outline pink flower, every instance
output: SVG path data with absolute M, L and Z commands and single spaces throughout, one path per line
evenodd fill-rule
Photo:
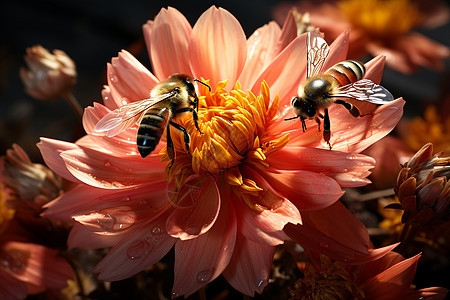
M 293 294 L 292 300 L 299 299 L 314 299 L 319 296 L 324 299 L 364 299 L 368 300 L 395 299 L 444 299 L 448 293 L 447 289 L 440 287 L 434 287 L 422 289 L 416 291 L 412 284 L 415 274 L 420 254 L 407 259 L 397 253 L 390 251 L 392 247 L 378 248 L 370 252 L 378 252 L 381 254 L 377 259 L 367 263 L 356 265 L 334 262 L 327 257 L 322 255 L 314 260 L 312 265 L 304 271 L 305 277 L 298 280 Z
M 222 274 L 234 288 L 249 296 L 261 291 L 267 283 L 275 246 L 283 243 L 287 237 L 283 231 L 286 224 L 302 224 L 321 235 L 315 236 L 303 235 L 313 249 L 322 249 L 321 244 L 340 240 L 334 256 L 352 259 L 368 254 L 369 238 L 364 226 L 352 216 L 338 200 L 343 193 L 342 188 L 368 184 L 367 176 L 374 163 L 373 159 L 358 153 L 388 133 L 400 120 L 404 101 L 400 99 L 379 107 L 369 103 L 361 103 L 361 110 L 374 112 L 372 117 L 354 119 L 343 107 L 330 107 L 333 130 L 331 141 L 334 150 L 329 150 L 314 122 L 308 122 L 308 131 L 303 132 L 298 122 L 285 122 L 290 101 L 306 73 L 306 35 L 297 36 L 295 23 L 288 20 L 282 29 L 272 22 L 260 28 L 247 40 L 238 21 L 228 11 L 213 6 L 204 13 L 192 28 L 182 14 L 173 8 L 164 9 L 143 27 L 154 73 L 150 72 L 125 50 L 108 65 L 108 84 L 102 92 L 105 106 L 97 103 L 85 110 L 83 122 L 87 135 L 74 144 L 45 138 L 38 145 L 48 166 L 64 178 L 80 184 L 50 204 L 44 215 L 62 221 L 76 221 L 68 242 L 71 247 L 97 248 L 113 246 L 112 250 L 94 269 L 102 280 L 112 281 L 129 277 L 161 259 L 175 245 L 175 274 L 173 296 L 189 295 Z M 185 150 L 183 134 L 172 128 L 171 133 L 175 150 L 175 160 L 171 168 L 164 162 L 168 160 L 164 141 L 145 159 L 140 157 L 136 148 L 136 126 L 113 137 L 99 136 L 93 129 L 96 123 L 111 110 L 128 103 L 146 98 L 154 85 L 174 73 L 185 73 L 210 84 L 211 92 L 204 85 L 199 86 L 198 123 L 203 135 L 196 129 L 191 118 L 176 119 L 190 134 L 190 153 Z M 346 58 L 348 35 L 344 34 L 332 44 L 324 69 Z M 367 64 L 367 78 L 380 82 L 384 59 L 379 57 Z
M 450 58 L 450 51 L 448 47 L 432 40 L 419 33 L 412 32 L 411 29 L 420 25 L 433 27 L 448 22 L 449 14 L 449 9 L 443 1 L 399 0 L 373 0 L 361 1 L 357 0 L 327 1 L 320 1 L 300 0 L 295 3 L 282 3 L 273 10 L 274 19 L 281 22 L 293 5 L 302 13 L 309 12 L 311 25 L 315 26 L 325 33 L 327 40 L 333 41 L 343 31 L 351 29 L 349 58 L 359 58 L 368 53 L 374 56 L 382 54 L 386 56 L 386 62 L 388 66 L 401 72 L 408 73 L 414 72 L 421 66 L 441 71 L 444 67 L 444 59 Z M 398 18 L 401 10 L 402 17 Z

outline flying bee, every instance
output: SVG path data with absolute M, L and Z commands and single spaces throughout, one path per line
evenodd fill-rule
M 296 116 L 284 120 L 289 120 L 300 118 L 302 125 L 303 132 L 307 130 L 305 120 L 308 119 L 315 119 L 320 129 L 321 119 L 323 120 L 323 138 L 331 149 L 330 139 L 331 133 L 331 126 L 328 111 L 328 107 L 334 103 L 342 105 L 355 117 L 362 117 L 371 113 L 361 114 L 357 107 L 343 99 L 353 99 L 361 101 L 365 101 L 376 104 L 384 104 L 388 103 L 394 99 L 391 93 L 383 87 L 367 79 L 362 79 L 365 73 L 365 66 L 357 61 L 349 60 L 341 62 L 333 66 L 324 72 L 320 73 L 329 52 L 329 47 L 324 39 L 316 32 L 309 32 L 307 36 L 307 79 L 298 87 L 298 94 L 290 101 Z
M 144 158 L 152 152 L 158 144 L 165 129 L 167 137 L 167 151 L 169 158 L 173 161 L 175 154 L 173 143 L 170 134 L 169 124 L 180 131 L 184 134 L 184 140 L 187 151 L 189 154 L 189 147 L 190 137 L 185 128 L 173 121 L 180 114 L 186 112 L 192 113 L 193 118 L 196 129 L 201 133 L 198 123 L 198 99 L 192 82 L 196 81 L 206 86 L 211 90 L 210 86 L 197 79 L 193 79 L 186 75 L 182 74 L 173 74 L 164 81 L 157 84 L 152 90 L 149 98 L 126 104 L 106 114 L 94 127 L 94 131 L 99 132 L 105 132 L 106 136 L 110 137 L 114 136 L 136 124 L 139 125 L 137 133 L 136 143 L 140 155 Z

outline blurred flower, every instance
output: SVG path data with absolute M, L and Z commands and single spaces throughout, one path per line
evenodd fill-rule
M 27 237 L 23 230 L 13 218 L 14 213 L 14 209 L 10 208 L 6 199 L 12 197 L 5 192 L 0 175 L 0 298 L 5 300 L 12 299 L 25 299 L 28 294 L 33 294 L 41 292 L 47 289 L 51 289 L 58 290 L 64 288 L 67 284 L 67 280 L 74 278 L 74 273 L 70 266 L 63 258 L 59 256 L 57 251 L 37 244 L 28 242 Z
M 21 68 L 20 75 L 25 86 L 26 92 L 31 96 L 40 100 L 56 100 L 64 97 L 71 92 L 76 82 L 77 73 L 75 64 L 65 52 L 60 50 L 53 50 L 53 55 L 46 49 L 39 45 L 37 45 L 26 49 L 25 60 L 29 69 Z
M 367 300 L 400 299 L 444 299 L 448 293 L 447 289 L 439 287 L 427 288 L 415 291 L 412 284 L 420 254 L 408 259 L 403 258 L 400 254 L 391 251 L 378 259 L 364 264 L 354 265 L 333 261 L 329 258 L 323 255 L 320 256 L 320 260 L 309 266 L 304 272 L 304 278 L 300 278 L 296 283 L 295 290 L 292 291 L 292 300 L 305 299 L 363 299 Z
M 438 108 L 433 105 L 428 105 L 425 110 L 423 117 L 416 117 L 410 121 L 406 120 L 401 122 L 398 131 L 404 141 L 409 147 L 415 151 L 418 151 L 424 144 L 428 142 L 432 143 L 437 152 L 442 151 L 450 153 L 450 118 L 447 114 L 443 114 L 440 107 Z
M 275 247 L 288 239 L 282 228 L 291 223 L 289 235 L 306 241 L 308 247 L 319 252 L 323 250 L 338 258 L 351 260 L 368 254 L 369 237 L 365 228 L 338 200 L 343 193 L 342 188 L 368 184 L 367 176 L 374 163 L 373 159 L 358 153 L 388 133 L 400 119 L 404 102 L 402 98 L 380 107 L 363 103 L 361 108 L 373 112 L 373 117 L 350 119 L 344 107 L 330 107 L 330 117 L 333 121 L 333 151 L 329 150 L 314 122 L 308 123 L 309 131 L 303 132 L 297 122 L 284 122 L 291 99 L 306 74 L 306 35 L 297 36 L 297 25 L 292 14 L 281 29 L 273 22 L 260 28 L 247 40 L 238 21 L 224 9 L 212 7 L 203 14 L 192 28 L 181 13 L 171 7 L 161 10 L 154 20 L 144 25 L 144 32 L 155 76 L 125 50 L 108 65 L 108 84 L 103 91 L 104 106 L 97 103 L 85 110 L 83 122 L 87 135 L 74 144 L 45 138 L 38 145 L 48 166 L 63 177 L 79 185 L 49 204 L 45 216 L 64 221 L 76 221 L 68 242 L 71 247 L 93 248 L 114 247 L 94 270 L 102 280 L 113 281 L 129 277 L 157 262 L 175 245 L 175 274 L 173 296 L 189 295 L 222 274 L 233 287 L 247 295 L 261 292 L 267 283 Z M 137 125 L 113 137 L 100 136 L 93 131 L 95 124 L 108 112 L 127 103 L 146 98 L 155 85 L 174 73 L 183 73 L 209 82 L 212 92 L 200 85 L 198 115 L 201 134 L 196 129 L 191 118 L 177 119 L 177 123 L 185 127 L 191 138 L 189 153 L 185 148 L 183 134 L 175 130 L 171 133 L 176 154 L 173 166 L 167 165 L 166 144 L 163 140 L 152 154 L 142 160 L 136 148 Z M 324 65 L 325 69 L 346 58 L 348 36 L 344 33 L 330 48 L 330 54 Z M 367 78 L 380 82 L 384 59 L 379 57 L 366 64 Z M 294 224 L 303 223 L 299 231 Z
M 18 198 L 24 201 L 28 201 L 28 205 L 33 206 L 36 212 L 40 212 L 42 206 L 51 200 L 55 199 L 59 195 L 62 190 L 62 182 L 61 178 L 46 167 L 44 165 L 32 163 L 28 156 L 20 146 L 13 144 L 12 149 L 7 150 L 6 156 L 4 160 L 4 168 L 3 173 L 4 179 L 4 183 L 16 193 Z
M 450 56 L 449 48 L 426 37 L 421 34 L 412 32 L 411 29 L 421 25 L 432 25 L 436 26 L 448 22 L 449 10 L 443 1 L 381 0 L 371 0 L 361 1 L 357 0 L 323 1 L 300 0 L 295 5 L 300 12 L 309 12 L 311 17 L 311 24 L 319 28 L 329 40 L 333 40 L 343 31 L 351 29 L 349 58 L 359 58 L 368 53 L 374 56 L 385 54 L 388 66 L 401 72 L 408 73 L 416 71 L 419 66 L 439 70 L 444 68 L 443 60 Z M 273 14 L 276 20 L 281 21 L 291 8 L 292 3 L 282 3 L 275 8 Z M 403 13 L 399 19 L 399 12 Z

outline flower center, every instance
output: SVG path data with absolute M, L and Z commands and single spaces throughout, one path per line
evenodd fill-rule
M 338 6 L 353 28 L 357 28 L 363 30 L 370 38 L 382 40 L 392 40 L 406 33 L 421 21 L 421 15 L 419 10 L 414 4 L 407 0 L 367 0 L 363 1 L 357 0 L 344 0 L 338 2 Z M 401 17 L 398 16 L 401 11 Z
M 354 282 L 350 275 L 339 262 L 334 262 L 328 257 L 321 255 L 321 264 L 319 272 L 311 265 L 305 270 L 303 279 L 302 277 L 296 282 L 294 291 L 292 291 L 293 296 L 291 299 L 295 300 L 302 299 L 330 299 L 334 300 L 349 299 L 364 299 L 365 297 L 363 292 Z

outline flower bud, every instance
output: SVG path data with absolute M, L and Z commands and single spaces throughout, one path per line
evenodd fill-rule
M 77 73 L 75 63 L 68 57 L 66 53 L 60 50 L 53 50 L 53 55 L 46 49 L 39 45 L 25 49 L 27 53 L 24 58 L 29 69 L 21 68 L 20 73 L 21 78 L 25 86 L 25 91 L 31 96 L 37 99 L 44 100 L 56 100 L 67 95 L 73 88 L 76 82 Z

